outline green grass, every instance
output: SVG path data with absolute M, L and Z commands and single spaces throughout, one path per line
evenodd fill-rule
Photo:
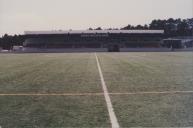
M 128 92 L 149 91 L 168 91 L 172 90 L 175 91 L 180 90 L 182 91 L 193 90 L 193 61 L 192 52 L 187 53 L 124 53 L 104 54 L 100 54 L 100 60 L 105 80 L 109 89 L 109 92 Z
M 16 54 L 18 55 L 10 54 L 12 55 L 6 54 L 0 54 L 0 82 L 1 84 L 0 89 L 0 93 L 49 93 L 47 92 L 55 93 L 59 93 L 64 92 L 73 93 L 78 92 L 76 93 L 87 92 L 101 92 L 100 79 L 98 75 L 98 70 L 96 65 L 96 61 L 93 54 Z
M 94 53 L 39 53 L 37 54 L 0 54 L 0 94 L 39 93 L 102 93 L 100 78 Z M 136 53 L 97 53 L 99 59 L 106 84 L 109 92 L 117 92 L 121 93 L 138 92 L 181 91 L 193 91 L 193 56 L 192 52 L 172 52 L 164 53 L 154 52 L 144 53 Z M 54 128 L 59 127 L 110 127 L 110 123 L 106 104 L 103 95 L 99 96 L 89 95 L 91 96 L 0 96 L 0 126 L 7 128 L 46 127 Z M 177 93 L 179 94 L 148 94 L 126 95 L 110 95 L 112 101 L 116 116 L 121 127 L 135 127 L 139 126 L 144 127 L 174 127 L 193 126 L 193 93 L 185 94 Z
M 105 103 L 103 96 L 64 96 L 66 97 L 60 96 L 19 96 L 15 97 L 11 96 L 0 97 L 0 125 L 3 128 L 16 128 L 14 127 L 23 128 L 30 128 L 39 127 L 43 128 L 70 127 L 106 127 L 110 126 L 107 109 Z
M 111 96 L 111 97 L 116 115 L 117 113 L 118 120 L 121 126 L 124 127 L 177 127 L 188 127 L 193 126 L 193 95 L 191 94 L 149 94 L 147 95 L 139 95 L 117 96 Z

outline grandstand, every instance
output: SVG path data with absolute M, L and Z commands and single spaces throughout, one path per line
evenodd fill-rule
M 86 31 L 78 30 L 60 31 L 62 30 L 58 31 L 25 31 L 25 35 L 26 39 L 23 45 L 24 46 L 24 50 L 29 51 L 44 50 L 48 50 L 69 51 L 94 51 L 92 52 L 101 51 L 106 51 L 113 52 L 124 51 L 128 48 L 156 48 L 160 47 L 160 44 L 164 34 L 164 30 L 84 30 Z

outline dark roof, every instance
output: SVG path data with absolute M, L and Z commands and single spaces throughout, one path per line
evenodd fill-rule
M 33 35 L 48 34 L 90 34 L 99 33 L 103 34 L 108 33 L 116 33 L 114 34 L 118 33 L 133 34 L 164 34 L 164 30 L 74 30 L 64 31 L 61 30 L 57 31 L 25 31 L 24 34 L 27 35 Z

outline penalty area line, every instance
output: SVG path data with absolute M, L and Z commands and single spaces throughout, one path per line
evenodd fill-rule
M 104 93 L 105 100 L 106 102 L 109 115 L 111 123 L 112 128 L 119 128 L 119 126 L 116 115 L 115 115 L 113 107 L 111 101 L 107 88 L 105 83 L 103 75 L 100 64 L 98 58 L 97 54 L 95 52 L 95 56 L 96 60 L 99 73 L 101 81 L 102 88 Z

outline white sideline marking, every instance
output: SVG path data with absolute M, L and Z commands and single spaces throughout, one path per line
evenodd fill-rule
M 104 95 L 104 93 L 0 93 L 0 96 L 100 96 Z M 107 93 L 110 95 L 136 95 L 151 94 L 186 94 L 193 93 L 193 91 L 165 91 L 159 92 L 153 91 L 151 92 L 117 92 Z
M 119 93 L 114 92 L 116 93 L 108 93 L 111 95 L 137 95 L 150 94 L 184 94 L 193 93 L 193 91 L 163 91 L 159 92 L 154 91 L 150 92 L 127 92 L 123 93 L 125 92 Z
M 2 94 L 4 93 L 0 94 L 0 96 L 99 96 L 104 94 L 102 93 L 11 93 L 13 94 L 9 93 L 5 94 L 7 93 Z
M 114 111 L 111 101 L 107 88 L 105 83 L 101 68 L 99 62 L 98 58 L 96 53 L 95 52 L 96 62 L 97 60 L 97 65 L 100 77 L 103 90 L 105 99 L 107 106 L 107 107 L 109 114 L 110 119 L 112 128 L 119 128 L 119 125 L 115 114 Z

